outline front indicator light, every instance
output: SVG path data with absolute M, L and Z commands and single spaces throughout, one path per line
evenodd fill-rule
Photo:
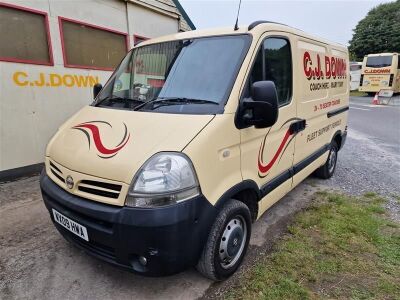
M 147 207 L 151 208 L 164 206 L 182 202 L 183 201 L 188 200 L 200 194 L 200 190 L 197 186 L 186 190 L 178 191 L 168 194 L 129 194 L 126 200 L 126 206 L 135 207 Z

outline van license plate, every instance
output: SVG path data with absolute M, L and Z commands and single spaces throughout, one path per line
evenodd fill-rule
M 68 230 L 81 238 L 87 241 L 89 241 L 89 240 L 86 227 L 83 226 L 63 215 L 54 209 L 52 209 L 53 214 L 54 218 L 55 221 Z

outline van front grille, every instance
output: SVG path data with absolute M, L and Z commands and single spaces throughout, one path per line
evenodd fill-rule
M 52 174 L 56 177 L 62 182 L 65 183 L 65 181 L 63 177 L 62 177 L 52 169 L 51 170 Z
M 119 196 L 120 192 L 122 188 L 122 185 L 115 184 L 98 181 L 86 180 L 82 180 L 78 185 L 78 190 L 82 192 L 90 194 L 108 198 L 117 199 Z
M 119 197 L 119 193 L 115 193 L 102 190 L 94 189 L 86 187 L 80 186 L 78 186 L 78 189 L 83 192 L 100 196 L 105 197 L 116 199 Z
M 91 185 L 94 186 L 111 190 L 115 191 L 120 192 L 122 187 L 121 185 L 108 183 L 104 182 L 88 180 L 83 180 L 82 179 L 81 184 Z
M 51 168 L 62 174 L 62 171 L 50 161 L 50 164 Z
M 88 194 L 89 199 L 89 195 L 99 196 L 112 199 L 118 199 L 120 195 L 122 188 L 121 184 L 107 182 L 95 180 L 84 179 L 77 182 L 77 190 L 85 194 Z M 57 178 L 61 183 L 65 184 L 65 179 L 68 172 L 63 167 L 59 167 L 54 164 L 51 160 L 49 163 L 51 173 L 55 176 L 54 181 L 57 181 Z M 62 174 L 64 170 L 66 174 Z
M 62 171 L 50 161 L 50 169 L 53 175 L 63 183 L 65 183 L 65 181 Z

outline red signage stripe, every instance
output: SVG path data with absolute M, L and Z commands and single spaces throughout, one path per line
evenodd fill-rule
M 130 133 L 127 137 L 125 142 L 118 147 L 113 149 L 109 149 L 104 146 L 101 140 L 99 130 L 97 126 L 92 124 L 81 124 L 74 127 L 75 128 L 85 128 L 89 129 L 92 133 L 93 139 L 96 147 L 99 152 L 105 155 L 111 155 L 117 152 L 124 147 L 129 140 L 130 136 Z
M 272 167 L 276 161 L 283 149 L 287 141 L 291 135 L 292 134 L 290 128 L 289 128 L 286 133 L 277 151 L 271 161 L 266 165 L 263 164 L 261 154 L 262 150 L 264 145 L 261 145 L 259 152 L 258 161 L 258 168 L 260 172 L 261 173 L 265 173 L 269 171 Z

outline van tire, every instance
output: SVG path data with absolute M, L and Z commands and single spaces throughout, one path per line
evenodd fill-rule
M 240 265 L 247 250 L 251 233 L 251 216 L 249 208 L 242 202 L 232 199 L 225 204 L 219 212 L 211 228 L 208 238 L 196 267 L 199 272 L 206 277 L 214 281 L 221 281 L 232 275 Z M 237 254 L 231 260 L 232 265 L 227 265 L 221 260 L 225 247 Z M 230 227 L 229 224 L 240 224 L 235 227 Z M 228 240 L 224 235 L 229 235 Z M 222 242 L 224 237 L 225 239 L 226 243 Z M 237 246 L 238 242 L 241 245 Z M 226 260 L 229 262 L 229 258 Z
M 324 165 L 319 168 L 315 171 L 315 175 L 320 178 L 323 179 L 328 179 L 332 177 L 334 173 L 336 168 L 338 152 L 339 148 L 336 142 L 337 141 L 332 141 L 330 145 L 329 154 L 327 160 Z

